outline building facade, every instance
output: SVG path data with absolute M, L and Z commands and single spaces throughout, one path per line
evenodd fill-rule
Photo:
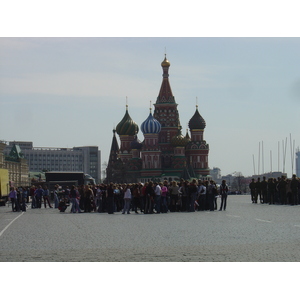
M 221 172 L 220 168 L 214 167 L 212 167 L 214 168 L 210 170 L 210 174 L 212 178 L 212 181 L 213 179 L 216 183 L 220 184 L 222 180 Z
M 8 155 L 4 153 L 7 145 L 4 143 L 0 142 L 0 169 L 8 169 L 9 178 L 9 182 L 10 186 L 20 187 L 21 186 L 30 186 L 29 171 L 27 161 L 24 157 L 21 150 L 19 146 L 15 145 L 9 149 Z
M 33 143 L 31 142 L 14 141 L 9 143 L 5 150 L 5 154 L 9 153 L 14 145 L 18 145 L 28 163 L 29 171 L 32 172 L 42 172 L 43 170 L 52 171 L 84 172 L 94 178 L 98 184 L 101 180 L 101 153 L 97 146 L 90 146 L 67 148 L 36 147 L 33 147 Z
M 143 142 L 140 142 L 137 137 L 139 131 L 139 127 L 132 119 L 129 114 L 127 105 L 125 115 L 113 132 L 114 133 L 107 170 L 107 182 L 139 182 L 170 180 L 175 180 L 195 178 L 207 178 L 210 173 L 208 165 L 208 160 L 209 146 L 204 139 L 204 131 L 206 124 L 203 118 L 200 114 L 197 106 L 194 114 L 189 121 L 190 137 L 187 131 L 185 137 L 182 133 L 182 128 L 180 122 L 179 114 L 169 80 L 169 71 L 170 63 L 166 57 L 161 64 L 163 70 L 162 81 L 158 96 L 154 105 L 154 114 L 151 107 L 149 117 L 141 124 L 141 130 L 144 136 Z M 118 144 L 115 133 L 119 134 L 120 142 L 120 148 Z

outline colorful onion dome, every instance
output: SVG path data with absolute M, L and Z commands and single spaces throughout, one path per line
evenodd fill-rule
M 182 135 L 181 130 L 181 125 L 178 130 L 178 134 L 172 138 L 171 142 L 172 146 L 177 147 L 184 147 L 188 144 L 189 140 L 185 137 Z
M 126 112 L 123 118 L 117 126 L 116 129 L 116 133 L 117 131 L 118 135 L 126 135 L 133 136 L 137 134 L 139 130 L 139 128 L 137 124 L 132 120 L 128 112 L 128 106 L 126 106 Z
M 130 143 L 131 149 L 137 149 L 137 150 L 141 149 L 143 145 L 141 141 L 138 139 L 137 134 L 134 139 L 131 143 L 131 145 Z
M 191 130 L 196 129 L 202 129 L 202 130 L 206 127 L 206 123 L 202 116 L 200 114 L 198 110 L 198 106 L 196 106 L 196 110 L 194 115 L 193 116 L 190 120 L 188 125 Z
M 148 117 L 141 125 L 141 130 L 143 133 L 144 134 L 158 134 L 161 130 L 161 125 L 158 120 L 155 119 L 152 114 L 150 108 L 150 113 Z
M 162 67 L 169 67 L 170 65 L 170 63 L 167 59 L 165 54 L 165 59 L 164 60 L 161 64 Z

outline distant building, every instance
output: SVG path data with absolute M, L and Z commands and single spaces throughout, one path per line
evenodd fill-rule
M 220 168 L 214 167 L 214 168 L 210 170 L 210 174 L 212 178 L 212 181 L 213 179 L 216 183 L 220 183 L 222 179 L 221 172 Z
M 227 174 L 229 175 L 223 176 L 222 175 L 221 180 L 226 180 L 226 181 L 227 184 L 230 188 L 235 179 L 235 178 L 236 177 L 231 174 Z
M 24 157 L 19 146 L 15 145 L 11 148 L 7 155 L 5 155 L 4 151 L 6 148 L 6 144 L 1 142 L 0 143 L 0 168 L 6 169 L 8 170 L 10 185 L 15 187 L 26 186 L 30 186 L 29 171 L 27 161 Z
M 177 107 L 178 105 L 175 101 L 169 81 L 169 71 L 170 63 L 165 56 L 164 60 L 161 64 L 163 71 L 163 78 L 157 99 L 154 105 L 155 109 L 153 115 L 151 107 L 149 116 L 141 125 L 141 130 L 144 136 L 144 142 L 138 141 L 137 134 L 140 128 L 130 117 L 127 105 L 125 115 L 113 132 L 113 137 L 109 161 L 106 172 L 108 182 L 135 182 L 139 181 L 144 182 L 152 181 L 175 180 L 195 178 L 209 178 L 209 173 L 208 160 L 209 146 L 204 139 L 204 130 L 206 126 L 206 122 L 200 114 L 197 106 L 194 114 L 191 118 L 188 124 L 190 130 L 190 134 L 183 135 Z M 115 133 L 118 134 L 121 142 L 119 148 Z
M 266 177 L 266 179 L 273 178 L 281 178 L 283 176 L 287 177 L 287 173 L 282 173 L 284 172 L 276 171 L 278 172 L 273 172 L 265 173 L 258 175 L 253 175 L 252 178 L 255 178 L 253 179 L 257 180 L 257 178 L 263 179 L 261 178 Z
M 29 172 L 40 172 L 44 170 L 51 171 L 65 171 L 84 172 L 94 178 L 97 183 L 101 181 L 101 153 L 97 146 L 88 146 L 68 148 L 40 147 L 33 147 L 33 143 L 31 142 L 14 141 L 9 143 L 4 151 L 7 155 L 15 145 L 19 146 L 24 157 L 28 162 Z

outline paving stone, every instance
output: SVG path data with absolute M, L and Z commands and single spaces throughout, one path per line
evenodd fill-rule
M 11 212 L 11 207 L 0 207 L 0 261 L 140 261 L 161 261 L 222 262 L 232 261 L 236 262 L 275 261 L 300 261 L 300 206 L 290 206 L 259 204 L 252 204 L 249 196 L 234 196 L 228 196 L 228 204 L 227 211 L 219 211 L 209 212 L 154 214 L 149 215 L 137 214 L 124 215 L 117 213 L 110 215 L 106 213 L 91 213 L 73 214 L 68 212 L 62 213 L 55 209 L 46 208 L 34 209 L 29 209 L 16 220 L 6 229 L 8 224 L 21 213 Z

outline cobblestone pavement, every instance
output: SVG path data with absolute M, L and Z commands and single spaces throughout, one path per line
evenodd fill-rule
M 94 213 L 71 214 L 68 209 L 66 213 L 61 213 L 57 210 L 48 208 L 34 209 L 27 208 L 27 212 L 21 213 L 11 212 L 11 207 L 0 207 L 0 261 L 31 261 L 74 261 L 109 262 L 113 261 L 144 262 L 162 261 L 185 262 L 261 262 L 291 262 L 300 261 L 300 206 L 289 206 L 258 204 L 252 204 L 249 196 L 235 196 L 229 196 L 227 211 L 156 214 L 151 215 L 137 214 L 123 215 L 119 212 L 113 215 Z

